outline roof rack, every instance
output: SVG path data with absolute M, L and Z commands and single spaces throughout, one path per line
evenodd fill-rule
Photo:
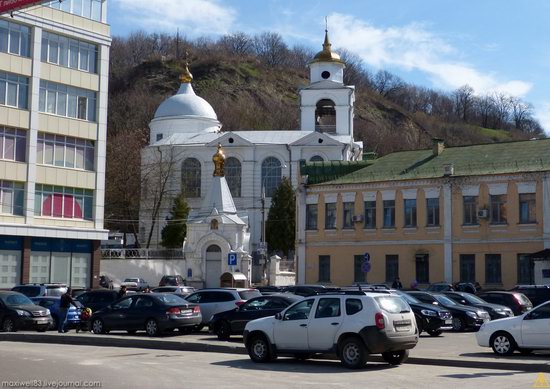
M 320 293 L 317 295 L 364 295 L 367 293 L 374 293 L 391 294 L 390 290 L 379 289 L 373 288 L 361 288 L 361 290 L 357 290 L 345 288 L 343 288 L 338 291 L 329 292 L 325 293 Z

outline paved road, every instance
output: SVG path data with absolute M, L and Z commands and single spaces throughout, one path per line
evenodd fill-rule
M 459 386 L 463 388 L 532 388 L 537 378 L 537 373 L 513 370 L 499 370 L 410 364 L 394 367 L 381 363 L 369 362 L 364 370 L 352 371 L 342 368 L 337 361 L 317 360 L 303 362 L 282 358 L 271 364 L 259 365 L 251 362 L 246 355 L 107 347 L 1 342 L 0 347 L 0 380 L 12 384 L 28 380 L 57 381 L 63 384 L 67 381 L 83 382 L 99 381 L 102 388 L 219 388 L 314 388 L 449 388 Z M 0 382 L 0 388 L 9 386 Z M 546 376 L 550 381 L 550 371 Z

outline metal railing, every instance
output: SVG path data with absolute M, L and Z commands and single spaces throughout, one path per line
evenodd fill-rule
M 128 248 L 126 249 L 101 249 L 102 259 L 185 259 L 183 249 L 158 249 L 136 248 Z

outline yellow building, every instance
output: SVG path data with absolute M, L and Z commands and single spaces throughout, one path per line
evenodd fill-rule
M 303 162 L 300 169 L 300 185 L 297 192 L 297 283 L 323 283 L 345 286 L 355 282 L 392 283 L 399 276 L 405 288 L 414 282 L 421 287 L 434 282 L 479 282 L 484 288 L 511 287 L 519 283 L 550 283 L 539 268 L 535 274 L 533 261 L 527 255 L 550 247 L 550 140 L 536 140 L 446 148 L 441 140 L 434 140 L 433 149 L 393 153 L 378 159 L 355 162 Z M 369 265 L 364 265 L 366 252 L 370 257 Z

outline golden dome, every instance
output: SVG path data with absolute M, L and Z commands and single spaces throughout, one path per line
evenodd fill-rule
M 189 70 L 188 65 L 189 65 L 188 62 L 185 62 L 185 67 L 183 72 L 180 76 L 179 79 L 181 83 L 191 83 L 193 79 L 193 77 Z
M 339 55 L 331 50 L 331 44 L 329 40 L 328 34 L 328 30 L 325 30 L 325 37 L 323 45 L 323 50 L 317 53 L 314 57 L 311 63 L 318 62 L 334 62 L 343 63 Z
M 212 158 L 213 163 L 214 161 L 215 169 L 213 175 L 215 177 L 222 177 L 224 176 L 224 172 L 225 156 L 221 147 L 221 144 L 218 144 L 216 153 Z

